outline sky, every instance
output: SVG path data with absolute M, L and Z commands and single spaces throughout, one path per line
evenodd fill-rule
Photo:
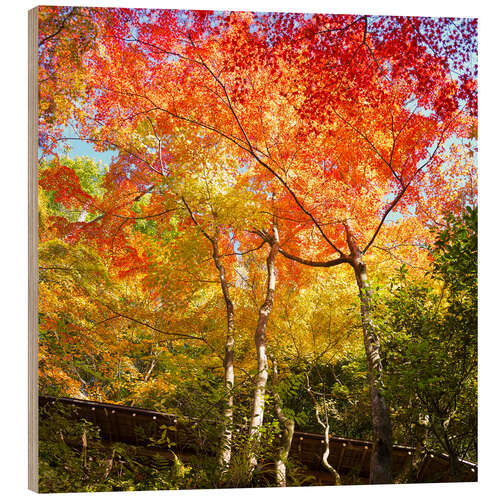
M 58 154 L 64 156 L 68 156 L 73 159 L 79 156 L 87 156 L 99 161 L 99 160 L 104 164 L 109 165 L 113 156 L 113 151 L 98 152 L 94 150 L 93 145 L 83 140 L 78 139 L 76 140 L 69 140 L 62 144 L 61 142 L 57 150 Z M 66 127 L 63 133 L 63 137 L 77 137 L 72 128 Z M 69 147 L 69 151 L 65 149 Z

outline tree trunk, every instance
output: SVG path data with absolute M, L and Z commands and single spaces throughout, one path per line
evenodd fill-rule
M 351 264 L 354 270 L 360 295 L 361 307 L 361 314 L 364 342 L 367 359 L 372 416 L 373 436 L 374 447 L 371 461 L 370 484 L 381 484 L 392 483 L 392 428 L 390 418 L 390 413 L 383 394 L 382 368 L 379 339 L 376 334 L 372 316 L 372 291 L 368 282 L 366 266 L 362 259 L 362 254 L 348 227 L 346 227 L 347 238 L 352 258 Z
M 310 395 L 314 405 L 316 419 L 317 421 L 323 429 L 324 433 L 324 450 L 322 456 L 322 464 L 330 473 L 334 479 L 336 486 L 341 485 L 341 479 L 336 469 L 330 464 L 328 460 L 330 453 L 330 429 L 328 415 L 328 410 L 326 404 L 325 396 L 323 393 L 323 409 L 325 421 L 322 420 L 320 413 L 319 404 L 310 385 L 308 373 L 306 373 L 307 384 L 306 389 Z
M 250 422 L 248 459 L 249 475 L 251 477 L 257 465 L 257 458 L 260 444 L 261 428 L 264 416 L 265 396 L 266 387 L 268 376 L 268 362 L 266 350 L 266 331 L 270 313 L 273 307 L 276 282 L 276 276 L 275 263 L 277 254 L 279 250 L 279 241 L 277 227 L 273 222 L 273 237 L 270 250 L 267 259 L 267 288 L 266 297 L 260 308 L 258 321 L 255 334 L 255 342 L 257 357 L 257 362 L 258 372 L 256 377 L 254 393 L 252 405 L 252 413 Z
M 293 419 L 287 417 L 283 411 L 281 398 L 276 389 L 278 372 L 277 363 L 273 357 L 271 357 L 273 368 L 273 394 L 275 409 L 281 428 L 280 444 L 279 444 L 276 456 L 275 463 L 276 482 L 278 487 L 286 487 L 286 465 L 291 447 L 294 431 L 295 423 Z
M 382 369 L 379 340 L 376 334 L 371 313 L 372 293 L 367 280 L 366 265 L 361 261 L 354 269 L 360 293 L 362 325 L 365 348 L 367 358 L 372 416 L 374 446 L 371 463 L 370 480 L 371 484 L 383 484 L 392 482 L 392 428 L 390 418 L 390 413 L 383 394 Z
M 390 418 L 390 413 L 383 394 L 382 369 L 379 341 L 376 334 L 371 312 L 372 304 L 372 291 L 369 285 L 367 277 L 366 266 L 362 259 L 363 254 L 352 234 L 349 224 L 345 223 L 346 238 L 350 251 L 349 255 L 340 252 L 340 257 L 325 262 L 313 261 L 295 256 L 280 250 L 285 257 L 311 267 L 332 267 L 345 263 L 349 263 L 354 271 L 360 294 L 362 327 L 368 367 L 368 376 L 372 413 L 372 420 L 374 449 L 372 454 L 370 480 L 371 484 L 383 484 L 392 482 L 392 428 Z
M 86 219 L 88 214 L 88 210 L 90 206 L 90 202 L 87 202 L 81 210 L 77 220 L 77 222 L 85 222 Z
M 288 419 L 283 415 L 286 420 L 280 420 L 282 427 L 282 435 L 275 463 L 276 481 L 278 487 L 286 487 L 286 465 L 294 433 L 294 429 L 295 423 L 293 419 Z
M 459 459 L 455 448 L 452 444 L 445 429 L 444 429 L 444 435 L 442 441 L 444 445 L 446 451 L 449 457 L 449 472 L 450 478 L 453 482 L 457 482 L 461 481 L 461 469 Z M 437 431 L 433 426 L 433 431 L 437 438 L 440 439 Z
M 218 246 L 220 231 L 218 226 L 215 235 L 212 241 L 213 251 L 213 260 L 218 271 L 222 291 L 226 307 L 227 329 L 225 344 L 224 369 L 224 384 L 226 392 L 226 396 L 223 402 L 224 406 L 223 413 L 223 426 L 221 434 L 221 441 L 219 459 L 219 465 L 222 476 L 229 467 L 232 452 L 233 402 L 234 372 L 234 307 L 229 292 L 225 268 L 221 261 Z
M 324 449 L 322 457 L 322 463 L 325 468 L 331 473 L 334 479 L 336 487 L 337 486 L 341 485 L 341 479 L 339 474 L 335 468 L 330 464 L 328 460 L 330 453 L 330 443 L 329 430 L 330 428 L 327 422 L 324 429 Z
M 422 441 L 419 441 L 416 446 L 415 451 L 411 453 L 399 474 L 394 481 L 395 484 L 405 484 L 414 483 L 418 482 L 418 474 L 421 469 L 426 457 L 427 452 L 424 445 Z
M 226 307 L 227 329 L 225 344 L 225 354 L 223 363 L 224 371 L 224 386 L 226 392 L 223 399 L 223 416 L 221 436 L 221 441 L 219 453 L 219 463 L 221 478 L 227 470 L 231 459 L 232 451 L 233 421 L 233 399 L 234 377 L 234 306 L 230 296 L 225 268 L 221 260 L 219 250 L 220 226 L 216 226 L 214 235 L 212 236 L 199 225 L 189 205 L 183 196 L 181 198 L 192 220 L 200 229 L 205 238 L 210 241 L 212 248 L 212 256 L 219 275 L 219 279 Z

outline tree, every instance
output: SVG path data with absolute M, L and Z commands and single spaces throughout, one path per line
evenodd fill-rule
M 425 449 L 440 449 L 448 455 L 450 460 L 450 476 L 456 481 L 461 479 L 460 459 L 477 460 L 477 209 L 469 208 L 460 216 L 448 215 L 446 227 L 435 231 L 436 239 L 432 252 L 434 259 L 432 275 L 437 281 L 439 288 L 431 283 L 411 280 L 404 271 L 395 282 L 390 295 L 385 299 L 382 318 L 388 377 L 388 388 L 392 403 L 399 408 L 398 419 L 404 428 L 408 428 L 411 422 L 411 433 L 405 437 L 405 441 L 416 440 L 413 444 L 420 445 Z
M 179 173 L 178 186 L 176 186 L 175 179 L 169 179 L 170 188 L 182 190 L 179 196 L 191 219 L 206 240 L 210 242 L 212 259 L 217 270 L 226 310 L 227 328 L 224 361 L 224 382 L 226 393 L 224 404 L 220 459 L 222 477 L 227 470 L 231 460 L 231 455 L 233 428 L 233 391 L 235 382 L 234 365 L 235 307 L 230 289 L 231 275 L 227 270 L 223 258 L 241 255 L 241 252 L 232 252 L 228 255 L 222 251 L 221 246 L 224 231 L 228 233 L 240 231 L 252 220 L 257 222 L 252 212 L 258 202 L 257 196 L 251 197 L 238 185 L 234 162 L 227 162 L 226 168 L 221 168 L 226 162 L 223 155 L 224 149 L 219 147 L 219 151 L 214 151 L 207 165 L 207 158 L 201 158 L 199 163 L 191 166 L 191 175 L 201 170 L 200 177 L 196 176 L 190 182 L 185 179 L 185 172 Z M 261 333 L 256 338 L 257 354 L 259 366 L 259 377 L 265 377 L 265 322 L 261 324 L 261 320 L 259 315 L 259 327 Z M 251 438 L 257 432 L 262 424 L 262 416 L 260 421 L 251 428 Z M 265 390 L 265 380 L 256 385 L 256 394 Z M 185 200 L 187 196 L 196 198 L 196 216 L 190 201 Z M 274 273 L 271 268 L 269 272 L 269 286 L 273 288 Z M 268 314 L 272 306 L 272 294 L 267 302 Z M 218 160 L 218 170 L 211 168 L 213 162 Z M 254 405 L 261 405 L 261 399 L 256 396 Z M 254 409 L 253 415 L 264 409 Z M 205 228 L 201 223 L 205 219 Z M 260 249 L 258 247 L 248 252 Z M 247 201 L 242 201 L 245 196 Z
M 52 151 L 57 143 L 52 140 L 61 137 L 64 127 L 75 113 L 81 112 L 77 103 L 84 98 L 87 84 L 87 76 L 84 61 L 86 53 L 92 49 L 98 32 L 98 25 L 94 22 L 92 9 L 83 7 L 47 7 L 39 9 L 38 44 L 39 50 L 38 55 L 39 119 L 39 143 L 45 152 Z

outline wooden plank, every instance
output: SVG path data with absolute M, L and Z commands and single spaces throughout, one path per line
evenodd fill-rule
M 342 462 L 346 448 L 347 444 L 346 443 L 342 443 L 338 461 L 336 469 L 337 469 L 338 472 L 342 466 Z

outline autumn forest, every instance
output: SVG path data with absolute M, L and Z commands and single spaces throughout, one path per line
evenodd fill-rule
M 39 242 L 38 246 L 39 396 L 56 397 L 50 408 L 40 404 L 39 435 L 39 488 L 43 492 L 214 488 L 468 481 L 477 463 L 477 23 L 476 19 L 60 7 L 38 7 Z M 58 397 L 153 411 L 171 416 L 175 425 L 157 425 L 154 432 L 142 429 L 141 446 L 106 438 L 102 425 L 79 416 Z M 350 441 L 368 451 L 347 468 Z M 299 443 L 315 438 L 314 462 L 308 461 Z M 180 449 L 179 429 L 189 429 L 189 446 Z M 395 460 L 403 446 L 407 459 Z M 335 449 L 338 437 L 347 451 Z M 433 470 L 438 456 L 444 466 Z

